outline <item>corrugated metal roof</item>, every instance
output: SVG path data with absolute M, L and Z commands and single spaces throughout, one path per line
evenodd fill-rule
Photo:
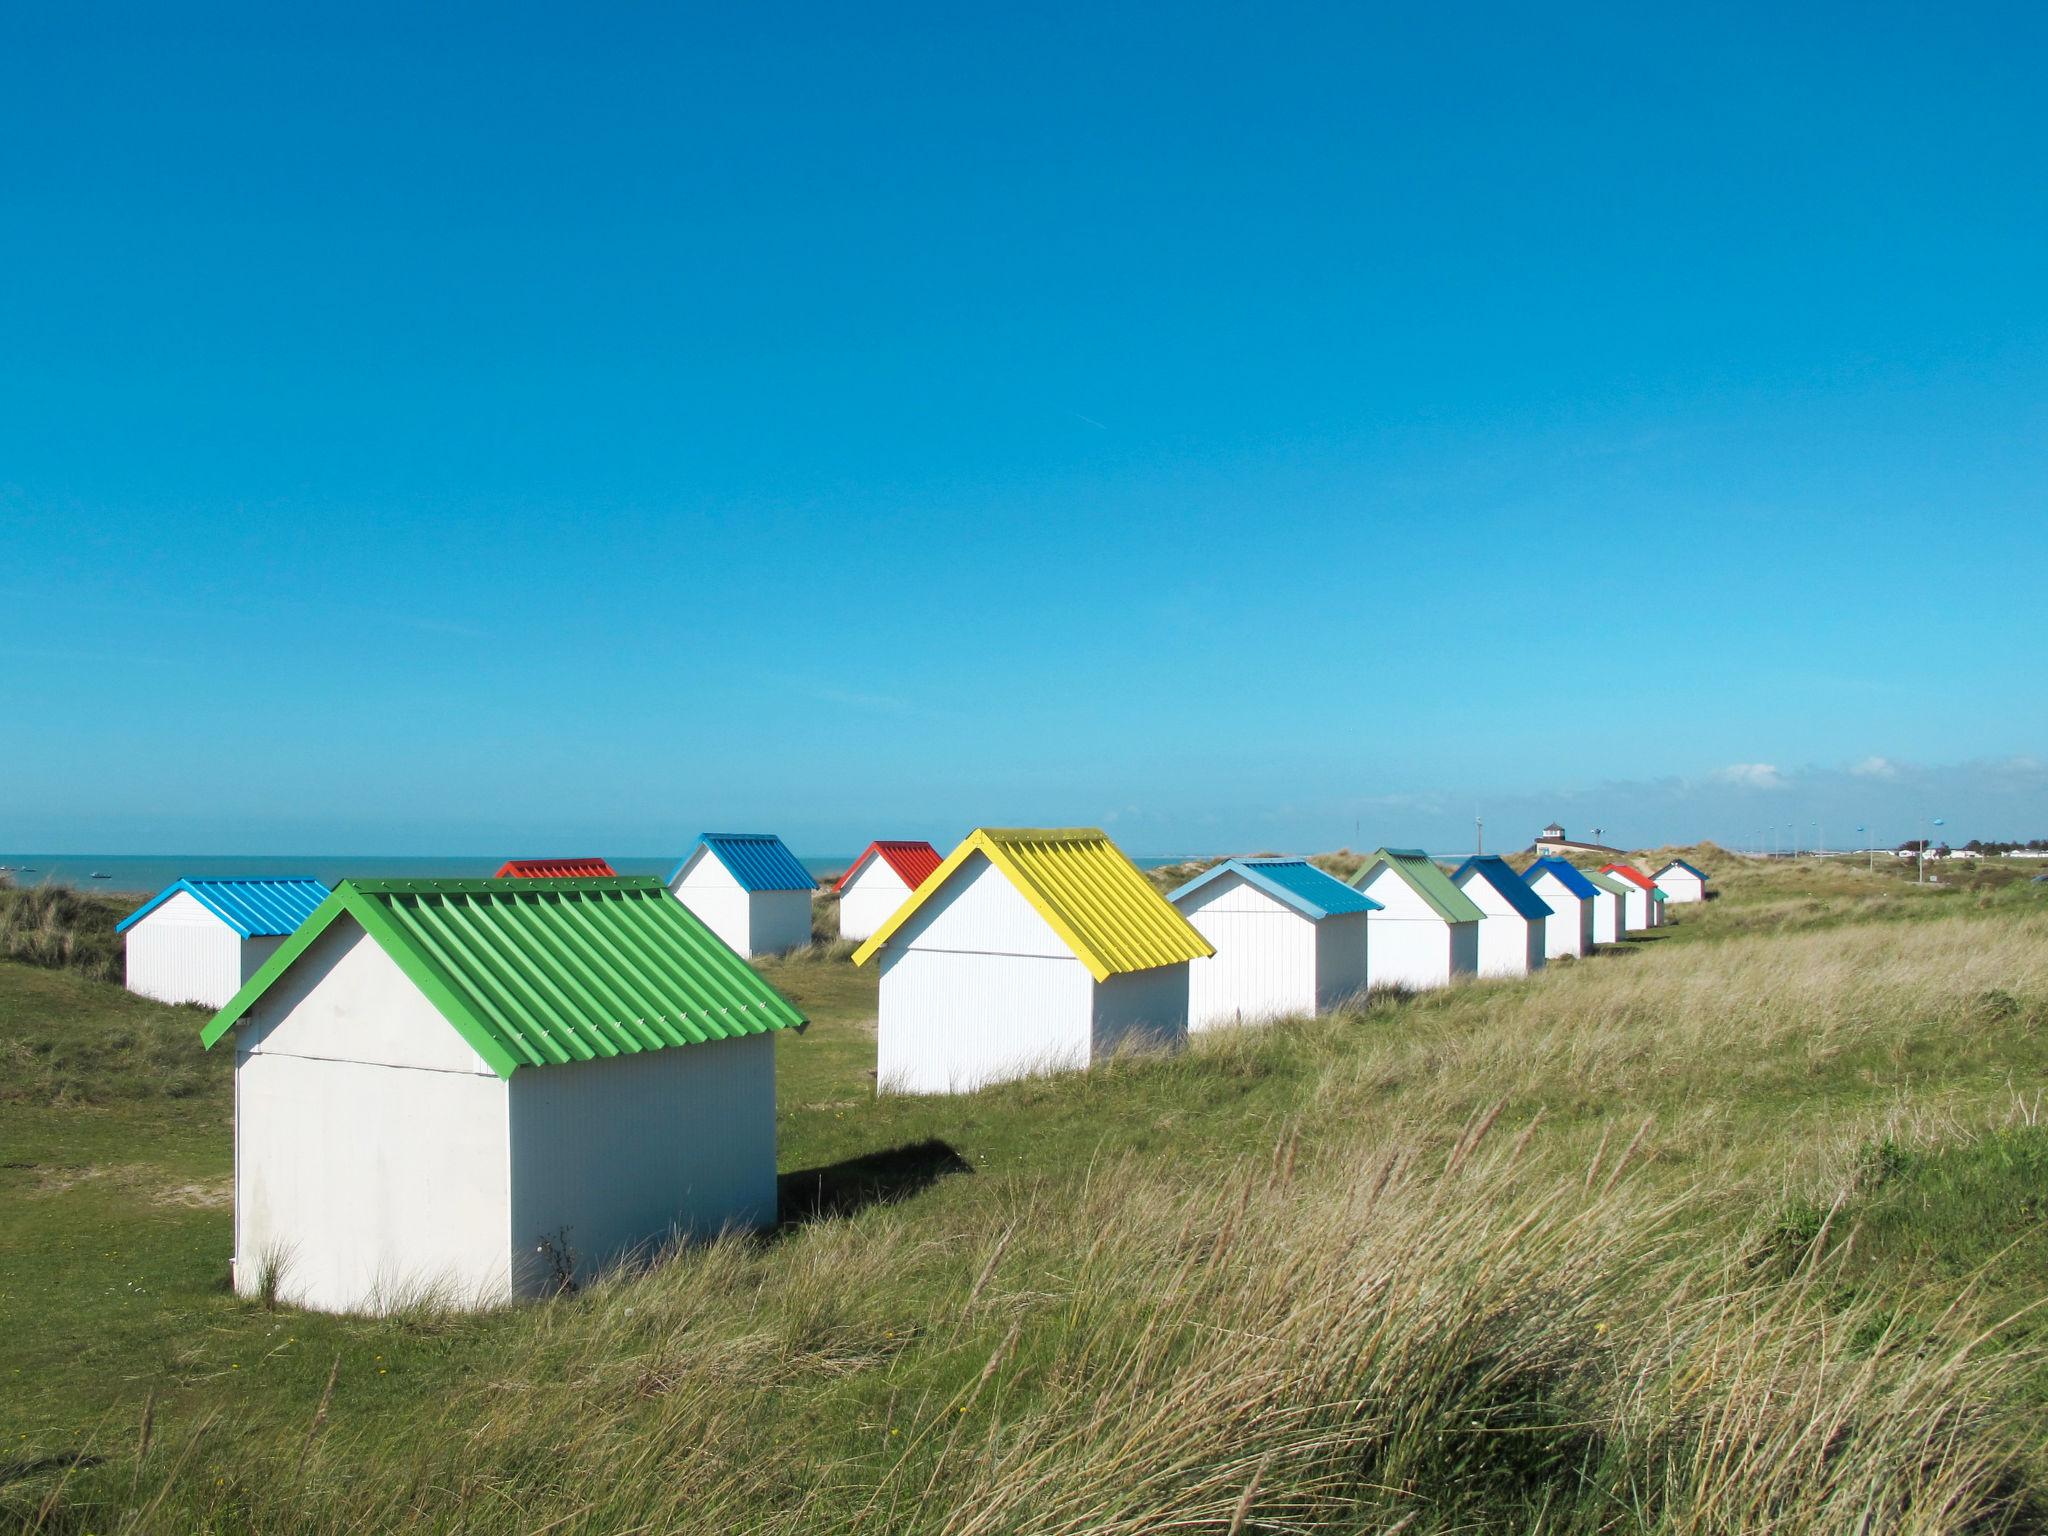
M 843 890 L 872 858 L 881 857 L 912 892 L 942 864 L 942 858 L 931 843 L 919 840 L 876 840 L 850 865 L 833 887 L 835 891 Z
M 1382 909 L 1382 904 L 1347 885 L 1303 858 L 1230 858 L 1197 876 L 1168 895 L 1167 900 L 1178 908 L 1183 897 L 1232 872 L 1312 920 Z
M 1454 886 L 1461 885 L 1468 874 L 1483 880 L 1500 894 L 1521 918 L 1530 920 L 1545 919 L 1556 915 L 1554 911 L 1503 858 L 1497 855 L 1475 855 L 1467 858 L 1450 877 Z
M 326 884 L 311 877 L 196 877 L 177 880 L 116 926 L 123 933 L 178 893 L 188 893 L 243 937 L 275 936 L 293 933 L 330 894 Z
M 1675 859 L 1668 862 L 1657 871 L 1653 878 L 1659 880 L 1670 870 L 1676 868 L 1689 873 L 1704 884 L 1709 878 L 1706 873 L 1682 859 Z
M 605 859 L 598 857 L 510 859 L 496 872 L 495 878 L 617 878 L 617 872 Z
M 1374 873 L 1384 865 L 1396 873 L 1446 922 L 1478 922 L 1485 915 L 1464 893 L 1456 888 L 1441 868 L 1423 850 L 1382 848 L 1351 882 L 1355 888 L 1363 888 Z
M 855 964 L 864 964 L 881 951 L 891 937 L 973 854 L 981 853 L 1003 873 L 1097 979 L 1213 956 L 1213 947 L 1169 904 L 1104 833 L 1095 829 L 982 829 L 974 830 L 921 886 L 853 955 Z
M 1610 863 L 1602 867 L 1602 872 L 1647 891 L 1654 888 L 1654 882 L 1645 874 L 1631 865 L 1620 863 Z
M 1582 900 L 1597 895 L 1598 889 L 1582 872 L 1563 859 L 1552 856 L 1545 856 L 1536 860 L 1523 875 L 1525 881 L 1533 883 L 1535 879 L 1544 874 L 1552 875 L 1572 895 Z
M 585 1061 L 803 1026 L 805 1018 L 652 876 L 607 880 L 426 880 L 346 881 L 204 1029 L 203 1044 L 216 1044 L 333 920 L 352 915 L 451 1024 L 502 1077 L 521 1067 Z
M 699 847 L 709 848 L 742 887 L 750 892 L 788 890 L 816 890 L 816 880 L 775 834 L 705 833 L 669 876 L 672 883 Z
M 1615 879 L 1602 872 L 1586 871 L 1582 869 L 1580 872 L 1584 878 L 1598 889 L 1612 895 L 1626 897 L 1631 887 L 1624 882 Z

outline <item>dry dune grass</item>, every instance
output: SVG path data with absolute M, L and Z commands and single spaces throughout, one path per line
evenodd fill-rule
M 2036 1353 L 1996 1326 L 1967 1275 L 1940 1302 L 1855 1267 L 1851 1224 L 1869 1139 L 1974 1135 L 1999 1114 L 2004 1072 L 2048 1017 L 2048 920 L 1964 914 L 1808 934 L 1641 946 L 1629 957 L 1263 1031 L 1222 1032 L 1176 1060 L 1123 1064 L 1085 1088 L 1126 1113 L 1172 1105 L 1177 1083 L 1311 1062 L 1313 1087 L 1257 1156 L 1133 1155 L 998 1181 L 959 1201 L 879 1207 L 762 1243 L 731 1239 L 517 1318 L 493 1339 L 477 1384 L 421 1413 L 209 1427 L 132 1469 L 135 1500 L 107 1499 L 97 1529 L 899 1532 L 1407 1531 L 1966 1532 L 2040 1528 Z M 1787 1228 L 1782 1209 L 1792 1189 L 1825 1215 L 1815 1230 Z M 1915 1093 L 1924 1063 L 1940 1060 L 1942 1092 Z
M 2022 1445 L 1995 1408 L 2024 1362 L 1985 1348 L 1961 1325 L 1929 1335 L 1888 1328 L 1884 1297 L 1832 1306 L 1813 1272 L 1783 1280 L 1688 1246 L 1688 1198 L 1659 1194 L 1618 1155 L 1565 1173 L 1475 1121 L 1451 1149 L 1410 1141 L 1302 1162 L 1290 1144 L 1197 1192 L 1132 1166 L 1097 1168 L 1074 1199 L 1024 1196 L 993 1231 L 920 1242 L 909 1230 L 821 1231 L 803 1256 L 778 1265 L 736 1242 L 687 1257 L 574 1317 L 537 1315 L 524 1370 L 460 1401 L 401 1445 L 323 1440 L 288 1487 L 253 1458 L 235 1481 L 234 1522 L 256 1528 L 1052 1532 L 1531 1528 L 1700 1531 L 1993 1530 L 2027 1512 L 2012 1470 Z

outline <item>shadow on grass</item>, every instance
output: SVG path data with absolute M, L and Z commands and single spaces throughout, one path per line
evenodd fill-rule
M 778 1180 L 779 1228 L 785 1230 L 818 1220 L 850 1215 L 871 1205 L 898 1202 L 918 1194 L 943 1178 L 972 1172 L 971 1166 L 949 1143 L 935 1138 L 781 1175 Z

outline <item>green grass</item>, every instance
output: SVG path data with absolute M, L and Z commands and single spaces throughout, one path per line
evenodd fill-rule
M 0 1519 L 51 1530 L 644 1529 L 896 1530 L 1467 1529 L 1994 1529 L 2035 1524 L 2047 1382 L 2032 1305 L 2043 1293 L 2048 1140 L 2037 1119 L 2048 1062 L 2048 908 L 2027 884 L 1866 888 L 1832 863 L 1752 867 L 1716 856 L 1726 894 L 1664 931 L 1534 977 L 1204 1039 L 1185 1054 L 951 1098 L 873 1097 L 874 979 L 829 942 L 761 967 L 814 1021 L 777 1044 L 786 1229 L 695 1250 L 562 1301 L 481 1315 L 343 1319 L 272 1310 L 228 1294 L 229 1060 L 196 1051 L 197 1010 L 160 1008 L 68 972 L 0 963 L 0 1461 Z

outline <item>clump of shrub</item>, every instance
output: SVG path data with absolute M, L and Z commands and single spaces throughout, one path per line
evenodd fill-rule
M 130 908 L 127 903 L 81 892 L 62 884 L 46 883 L 22 887 L 0 876 L 0 957 L 55 969 L 71 969 L 95 981 L 120 981 L 123 975 L 122 943 L 114 928 Z

